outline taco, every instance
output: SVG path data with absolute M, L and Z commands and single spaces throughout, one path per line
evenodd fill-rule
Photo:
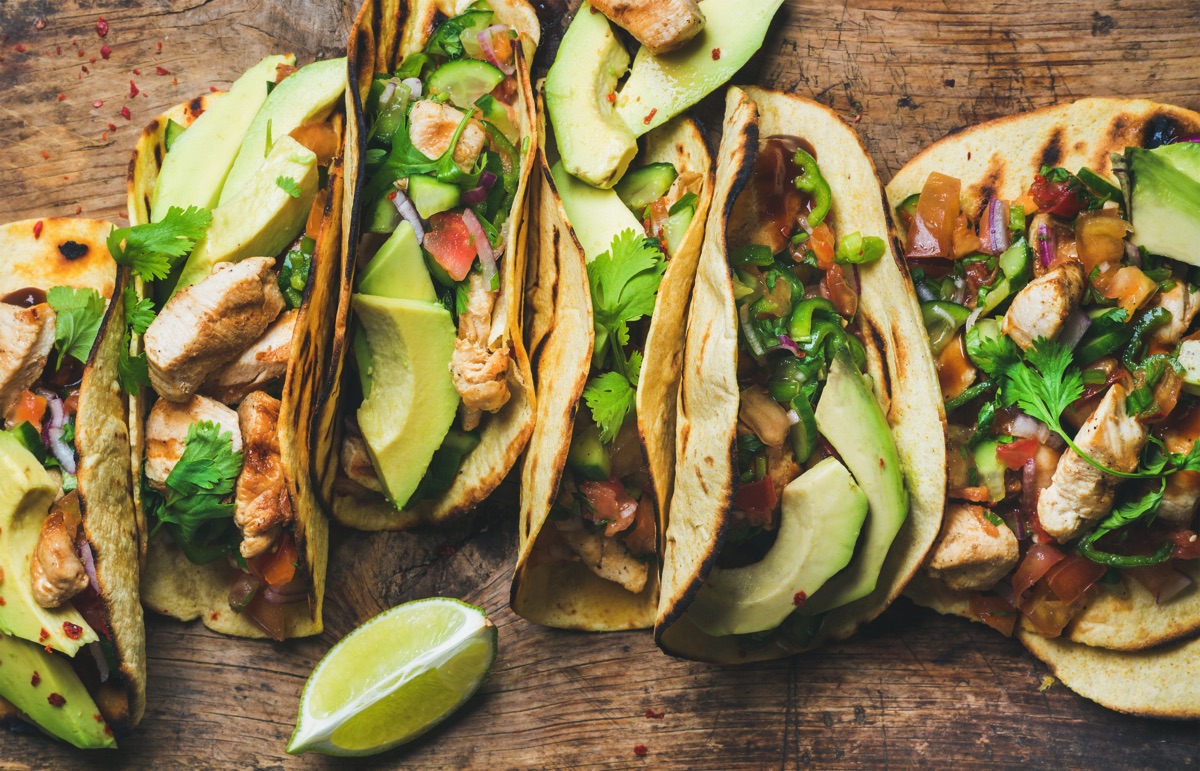
M 142 132 L 129 167 L 129 227 L 114 232 L 108 242 L 118 261 L 132 266 L 140 290 L 129 375 L 144 380 L 149 406 L 135 398 L 136 432 L 133 443 L 148 545 L 142 577 L 142 599 L 149 609 L 184 620 L 199 618 L 211 629 L 231 635 L 282 639 L 319 633 L 329 533 L 308 470 L 333 449 L 311 434 L 318 382 L 329 363 L 341 232 L 343 101 L 346 79 L 345 59 L 332 59 L 297 68 L 294 56 L 269 56 L 236 81 L 228 93 L 208 93 L 161 115 Z
M 893 249 L 891 226 L 871 159 L 851 128 L 825 107 L 800 98 L 759 88 L 729 89 L 716 183 L 690 312 L 678 409 L 676 478 L 666 529 L 662 591 L 654 632 L 661 648 L 675 655 L 722 664 L 781 657 L 848 636 L 887 607 L 914 573 L 939 530 L 944 491 L 943 460 L 933 366 L 922 337 L 916 301 Z
M 318 434 L 339 449 L 317 473 L 335 521 L 361 530 L 395 530 L 446 520 L 474 508 L 503 480 L 528 441 L 534 418 L 532 379 L 521 335 L 521 284 L 524 271 L 526 182 L 533 163 L 533 113 L 528 66 L 540 34 L 536 14 L 524 0 L 495 0 L 490 3 L 372 0 L 363 5 L 350 39 L 352 113 L 347 145 L 349 197 L 332 366 L 323 389 Z
M 1194 246 L 1200 227 L 1200 144 L 1181 140 L 1200 131 L 1200 114 L 1143 100 L 1089 99 L 981 124 L 935 143 L 903 167 L 886 189 L 906 237 L 904 250 L 921 304 L 947 415 L 948 501 L 944 527 L 919 581 L 909 587 L 916 602 L 981 621 L 1022 641 L 1082 694 L 1122 711 L 1200 716 L 1200 697 L 1165 706 L 1130 682 L 1130 675 L 1194 655 L 1195 646 L 1181 645 L 1158 654 L 1118 655 L 1186 640 L 1200 632 L 1200 546 L 1195 535 L 1200 471 L 1200 404 L 1196 399 L 1200 340 L 1194 329 L 1200 294 Z M 1096 687 L 1092 673 L 1111 664 L 1109 687 Z
M 117 383 L 125 341 L 129 271 L 117 267 L 104 243 L 111 226 L 107 222 L 51 218 L 0 226 L 0 412 L 4 417 L 0 450 L 0 696 L 46 732 L 81 748 L 116 747 L 114 737 L 140 722 L 145 706 L 146 657 L 142 608 L 138 602 L 139 532 L 134 516 L 126 397 Z

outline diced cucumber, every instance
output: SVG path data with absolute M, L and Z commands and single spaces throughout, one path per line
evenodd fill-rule
M 394 203 L 384 196 L 377 204 L 371 214 L 367 227 L 368 232 L 375 233 L 392 233 L 402 219 Z
M 694 209 L 687 208 L 670 215 L 664 224 L 663 231 L 666 242 L 668 256 L 675 255 L 681 242 L 691 224 L 694 214 Z
M 615 186 L 615 191 L 624 204 L 633 211 L 635 215 L 640 217 L 644 208 L 655 200 L 665 195 L 678 175 L 675 167 L 669 163 L 662 162 L 650 164 L 627 172 Z
M 949 301 L 932 301 L 921 304 L 923 320 L 928 333 L 932 350 L 935 355 L 939 354 L 953 339 L 958 330 L 966 321 L 970 314 L 970 310 L 964 306 Z
M 520 133 L 513 125 L 509 117 L 508 111 L 502 103 L 490 94 L 485 94 L 476 100 L 475 105 L 481 110 L 483 120 L 495 126 L 512 144 L 517 145 L 520 140 Z
M 981 315 L 986 315 L 997 309 L 1000 305 L 1011 297 L 1013 293 L 1013 281 L 1007 276 L 1001 276 L 991 288 L 981 288 L 977 307 L 983 307 Z
M 442 93 L 449 94 L 452 105 L 464 109 L 471 108 L 480 97 L 489 93 L 504 80 L 504 72 L 487 62 L 473 59 L 459 59 L 445 64 L 432 73 L 427 82 L 430 95 Z
M 402 83 L 397 83 L 390 101 L 383 106 L 371 129 L 371 137 L 377 137 L 390 143 L 397 130 L 402 126 L 407 115 L 411 92 L 410 87 Z
M 997 441 L 985 441 L 977 446 L 974 451 L 975 466 L 979 474 L 979 482 L 988 489 L 989 498 L 996 504 L 1005 498 L 1005 468 L 998 459 L 996 453 L 998 445 Z
M 896 208 L 896 212 L 899 218 L 906 221 L 910 221 L 915 215 L 917 205 L 920 197 L 920 193 L 913 193 L 903 200 Z
M 600 429 L 592 422 L 586 419 L 584 427 L 572 440 L 567 459 L 569 465 L 579 474 L 589 480 L 602 481 L 609 480 L 611 473 L 611 460 L 608 450 L 600 439 Z
M 452 184 L 441 182 L 432 176 L 417 175 L 408 178 L 408 194 L 421 217 L 427 219 L 435 214 L 446 211 L 458 206 L 460 202 L 461 193 L 459 188 Z
M 1008 279 L 1011 286 L 1019 287 L 1029 280 L 1032 272 L 1032 256 L 1027 242 L 1023 239 L 1018 239 L 1004 252 L 999 256 L 999 265 L 1004 275 Z

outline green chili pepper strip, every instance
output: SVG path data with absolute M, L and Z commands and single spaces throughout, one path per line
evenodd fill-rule
M 1172 313 L 1166 308 L 1158 307 L 1147 311 L 1135 324 L 1131 339 L 1122 357 L 1122 361 L 1127 369 L 1131 371 L 1137 368 L 1143 357 L 1143 351 L 1147 337 L 1156 329 L 1171 321 Z
M 809 337 L 812 333 L 813 321 L 814 314 L 828 315 L 837 318 L 836 306 L 829 300 L 821 297 L 813 297 L 800 302 L 795 306 L 790 319 L 788 328 L 789 336 L 797 342 Z
M 1079 553 L 1094 562 L 1111 567 L 1121 568 L 1140 567 L 1161 564 L 1169 559 L 1173 551 L 1173 545 L 1169 542 L 1162 545 L 1152 555 L 1119 555 L 1099 550 L 1093 543 L 1099 537 L 1095 535 L 1082 540 L 1078 548 Z
M 964 405 L 995 387 L 995 384 L 990 380 L 983 380 L 969 388 L 961 394 L 945 403 L 945 409 L 948 413 Z
M 808 223 L 810 227 L 814 228 L 821 224 L 829 212 L 831 205 L 832 197 L 831 188 L 823 176 L 814 157 L 802 149 L 797 149 L 794 154 L 794 163 L 802 169 L 803 173 L 795 179 L 796 188 L 800 191 L 808 193 L 813 198 L 813 207 L 808 216 Z

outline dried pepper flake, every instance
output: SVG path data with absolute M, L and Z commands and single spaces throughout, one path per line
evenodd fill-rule
M 607 101 L 610 103 L 615 103 L 616 99 L 616 95 L 615 92 L 609 92 L 606 97 Z
M 102 45 L 100 49 L 100 54 L 103 59 L 108 60 L 110 57 L 112 50 L 108 45 Z
M 35 21 L 34 28 L 39 31 L 43 30 L 46 26 L 46 19 L 43 17 L 38 17 Z
M 156 50 L 157 52 L 161 52 L 163 48 L 163 44 L 160 40 L 156 45 Z
M 720 48 L 714 48 L 711 53 L 713 61 L 718 61 L 721 57 L 721 52 Z
M 61 707 L 66 704 L 66 699 L 61 695 L 57 693 L 52 693 L 48 696 L 47 700 L 53 707 Z
M 99 17 L 96 24 L 96 31 L 99 37 L 106 37 L 109 30 L 109 25 L 104 17 Z
M 21 44 L 14 45 L 14 50 L 19 53 L 25 53 L 27 49 L 25 45 Z
M 104 103 L 103 102 L 102 100 L 97 100 L 93 102 L 93 106 L 94 108 L 98 108 L 102 107 Z
M 81 205 L 77 205 L 75 212 L 75 216 L 81 214 L 82 210 L 82 209 Z
M 663 719 L 665 716 L 665 712 L 657 712 L 652 709 L 647 709 L 644 714 L 645 717 L 649 719 Z
M 56 45 L 55 49 L 56 55 L 60 55 L 60 57 L 62 53 L 62 49 L 61 45 Z
M 44 160 L 49 160 L 50 158 L 50 154 L 47 150 L 43 149 L 42 151 L 41 149 L 41 154 Z
M 129 98 L 136 97 L 140 92 L 133 80 L 129 80 L 130 89 Z M 135 69 L 135 73 L 137 72 Z
M 34 671 L 32 675 L 31 682 L 31 687 L 37 687 L 41 681 L 41 677 L 39 672 Z
M 161 66 L 156 66 L 155 70 L 158 76 L 163 76 L 171 74 L 169 70 Z
M 73 640 L 78 640 L 82 635 L 83 631 L 82 627 L 70 622 L 64 622 L 63 625 L 64 634 L 69 638 Z
M 636 744 L 633 749 L 635 755 L 641 757 L 647 755 L 648 749 L 646 745 L 642 744 Z
M 131 120 L 131 114 L 129 109 L 127 106 L 123 106 L 120 111 L 121 116 L 127 120 Z
M 113 123 L 109 123 L 106 128 L 110 131 L 116 130 L 117 126 Z
M 657 113 L 658 112 L 657 108 L 653 108 L 647 115 L 644 119 L 644 124 L 649 125 Z

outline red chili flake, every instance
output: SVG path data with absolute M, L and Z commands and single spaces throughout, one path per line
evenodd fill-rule
M 636 744 L 633 749 L 635 755 L 639 756 L 639 757 L 647 755 L 649 749 L 643 744 Z
M 796 607 L 800 607 L 807 601 L 807 595 L 805 591 L 800 591 L 794 594 L 793 603 Z
M 156 43 L 156 50 L 157 52 L 161 52 L 163 48 L 163 45 L 161 41 L 160 41 Z
M 70 622 L 63 622 L 63 629 L 68 638 L 74 640 L 78 640 L 82 636 L 83 628 Z
M 109 736 L 113 736 L 113 732 L 112 728 L 108 725 L 107 724 L 104 726 L 104 730 L 105 734 Z
M 116 130 L 117 126 L 113 123 L 109 123 L 108 125 L 107 123 L 107 130 L 112 131 Z
M 14 47 L 16 52 L 21 53 L 25 53 L 27 49 L 24 44 L 18 44 Z
M 109 25 L 104 17 L 99 17 L 96 25 L 96 29 L 98 36 L 104 38 L 108 33 L 109 29 Z
M 99 108 L 103 106 L 103 101 L 101 100 L 97 100 L 93 102 L 93 107 L 95 108 Z
M 662 719 L 666 716 L 664 712 L 657 712 L 652 709 L 647 709 L 644 714 L 646 718 L 651 719 Z
M 714 48 L 711 53 L 712 59 L 716 61 L 720 60 L 722 54 L 720 48 Z
M 82 209 L 81 205 L 77 205 L 75 212 L 75 216 L 81 214 L 82 210 Z
M 216 93 L 220 90 L 218 88 L 214 86 L 210 86 L 210 92 Z
M 169 70 L 161 66 L 156 66 L 155 70 L 159 76 L 163 76 L 171 74 Z
M 644 124 L 649 125 L 657 113 L 658 112 L 657 108 L 653 108 L 647 115 L 644 119 Z
M 43 223 L 39 220 L 34 226 L 34 231 L 35 239 L 40 237 L 42 231 Z M 41 628 L 39 635 L 39 642 L 43 642 L 48 639 L 50 635 L 45 628 Z
M 220 616 L 219 612 L 215 611 L 213 611 L 210 616 L 210 619 L 214 621 L 218 620 Z
M 132 74 L 140 76 L 142 74 L 141 73 L 140 69 L 135 68 L 132 70 Z
M 41 680 L 40 672 L 34 671 L 31 678 L 31 686 L 36 687 L 40 684 Z
M 129 109 L 127 106 L 123 106 L 120 111 L 121 116 L 127 120 L 131 120 L 131 114 Z
M 86 65 L 82 65 L 81 68 L 83 74 L 90 74 L 90 71 Z
M 130 88 L 130 92 L 129 97 L 132 98 L 137 96 L 140 92 L 133 80 L 129 80 Z M 134 72 L 137 73 L 136 69 Z
M 96 57 L 89 57 L 89 63 L 94 64 L 96 63 Z
M 102 141 L 107 141 L 107 131 L 103 132 L 102 131 L 101 137 Z
M 108 60 L 110 57 L 112 50 L 108 45 L 102 45 L 100 49 L 100 54 L 103 59 Z
M 616 99 L 616 95 L 615 92 L 609 92 L 606 97 L 607 101 L 610 103 L 615 103 Z
M 66 704 L 66 699 L 61 695 L 57 693 L 52 693 L 48 696 L 47 700 L 53 707 L 61 707 Z
M 6 602 L 5 598 L 1 597 L 0 598 L 0 607 L 6 606 Z
M 46 25 L 46 19 L 43 17 L 39 17 L 35 20 L 34 27 L 36 30 L 40 31 L 44 29 Z
M 42 151 L 41 149 L 41 154 L 44 160 L 49 160 L 50 158 L 50 154 L 47 150 L 43 149 Z
M 60 55 L 60 57 L 62 53 L 62 49 L 61 45 L 56 45 L 55 49 L 56 51 L 56 55 Z
M 93 717 L 96 722 L 104 723 L 104 719 L 102 715 L 98 713 L 94 713 Z
M 178 79 L 173 77 L 172 81 L 172 85 L 178 86 Z
M 119 211 L 119 217 L 124 220 L 128 220 L 128 216 L 127 212 L 123 211 Z
M 43 221 L 39 220 L 33 225 L 33 234 L 35 239 L 39 239 L 44 227 Z M 41 631 L 42 636 L 41 640 L 48 638 L 48 634 L 43 628 Z
M 393 191 L 386 196 L 387 200 L 392 201 L 394 201 L 397 196 L 397 191 Z

